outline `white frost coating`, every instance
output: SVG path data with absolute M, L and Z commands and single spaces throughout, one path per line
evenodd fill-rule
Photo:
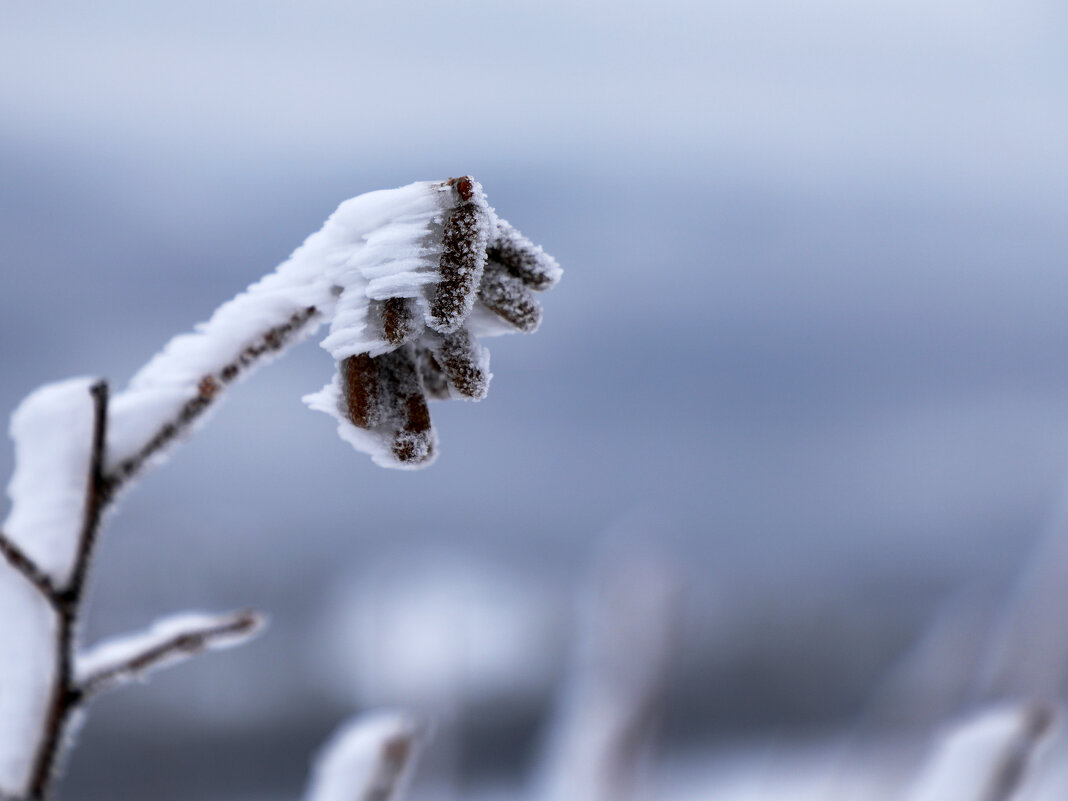
M 352 445 L 356 450 L 368 454 L 374 463 L 382 467 L 404 470 L 416 470 L 427 466 L 433 462 L 438 451 L 438 441 L 436 431 L 432 429 L 430 433 L 432 453 L 431 458 L 417 464 L 408 464 L 397 460 L 392 451 L 393 435 L 386 425 L 376 429 L 363 429 L 352 424 L 346 416 L 345 403 L 339 376 L 336 372 L 331 382 L 318 392 L 304 396 L 302 400 L 310 409 L 327 413 L 338 421 L 337 433 L 342 440 Z
M 413 752 L 422 733 L 420 726 L 410 716 L 393 712 L 380 712 L 356 718 L 338 730 L 317 757 L 304 801 L 391 801 L 397 797 L 412 761 Z
M 94 379 L 78 378 L 43 386 L 27 397 L 12 415 L 10 433 L 15 445 L 15 471 L 7 489 L 12 503 L 11 511 L 3 526 L 4 533 L 58 586 L 65 585 L 74 564 L 86 506 L 92 443 L 95 404 L 89 391 Z
M 109 417 L 108 466 L 110 470 L 136 455 L 152 436 L 178 417 L 184 405 L 197 397 L 199 384 L 207 376 L 216 377 L 247 348 L 260 342 L 266 333 L 315 306 L 317 315 L 289 336 L 285 345 L 307 338 L 325 319 L 331 320 L 331 333 L 321 344 L 338 360 L 367 350 L 374 356 L 393 348 L 367 325 L 370 300 L 393 296 L 417 297 L 424 308 L 423 287 L 436 281 L 441 248 L 440 233 L 443 214 L 453 203 L 453 190 L 442 182 L 420 182 L 396 189 L 376 191 L 347 200 L 277 269 L 216 310 L 208 321 L 197 325 L 194 332 L 176 336 L 132 379 L 128 388 L 112 398 Z
M 934 751 L 931 758 L 907 797 L 909 801 L 1004 801 L 1015 797 L 1025 771 L 1050 732 L 1052 712 L 1047 708 L 1030 704 L 1018 703 L 988 709 L 947 732 Z
M 42 595 L 5 561 L 0 557 L 0 796 L 20 796 L 28 783 L 35 751 L 40 740 L 48 706 L 56 660 L 55 617 Z
M 262 631 L 263 620 L 248 613 L 229 614 L 183 613 L 156 621 L 148 630 L 107 640 L 78 656 L 75 665 L 75 680 L 80 683 L 91 682 L 97 677 L 108 675 L 108 682 L 142 677 L 150 672 L 176 664 L 206 650 L 219 650 L 241 645 Z
M 554 257 L 546 253 L 541 246 L 535 244 L 511 225 L 508 221 L 498 218 L 494 241 L 494 249 L 499 253 L 504 253 L 506 258 L 512 253 L 513 269 L 524 277 L 533 288 L 539 291 L 556 286 L 564 272 Z M 519 258 L 514 254 L 522 254 Z

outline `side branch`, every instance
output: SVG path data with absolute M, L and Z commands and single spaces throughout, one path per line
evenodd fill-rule
M 51 579 L 12 541 L 0 530 L 0 554 L 7 560 L 9 564 L 29 582 L 54 606 L 56 602 L 57 594 Z
M 185 615 L 158 622 L 149 631 L 104 643 L 79 658 L 76 668 L 76 686 L 81 704 L 101 692 L 144 677 L 152 671 L 173 665 L 206 651 L 238 645 L 257 634 L 264 625 L 263 616 L 251 609 L 214 617 Z

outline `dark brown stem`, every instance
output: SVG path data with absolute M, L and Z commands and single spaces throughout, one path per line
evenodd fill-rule
M 85 589 L 89 566 L 96 543 L 102 514 L 111 494 L 103 470 L 106 444 L 108 397 L 108 384 L 100 380 L 89 388 L 95 405 L 86 502 L 75 561 L 70 580 L 65 587 L 46 595 L 56 612 L 55 674 L 53 678 L 53 688 L 40 744 L 37 750 L 29 784 L 29 798 L 36 801 L 48 798 L 62 750 L 65 732 L 82 694 L 73 679 L 73 667 L 77 618 Z
M 219 397 L 224 386 L 233 383 L 264 357 L 282 350 L 294 336 L 319 314 L 317 307 L 309 306 L 294 313 L 284 322 L 268 330 L 258 339 L 247 346 L 214 374 L 204 376 L 198 384 L 195 395 L 185 402 L 174 418 L 163 424 L 134 455 L 119 463 L 106 477 L 106 487 L 112 495 L 138 474 L 148 461 L 186 433 Z

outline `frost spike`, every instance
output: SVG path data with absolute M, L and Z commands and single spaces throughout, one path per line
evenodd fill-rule
M 487 249 L 489 259 L 501 263 L 510 273 L 532 289 L 540 291 L 550 288 L 560 279 L 562 272 L 556 260 L 503 219 L 498 219 L 495 232 Z
M 445 222 L 442 238 L 442 252 L 439 262 L 439 279 L 435 293 L 430 302 L 427 324 L 440 333 L 448 333 L 457 329 L 471 311 L 486 259 L 489 218 L 480 187 L 467 176 L 449 181 L 461 202 L 453 207 Z
M 344 384 L 344 391 L 349 420 L 358 427 L 367 429 L 372 428 L 380 422 L 382 415 L 382 405 L 380 400 L 379 373 L 376 361 L 365 352 L 345 359 L 341 365 Z
M 501 263 L 492 260 L 487 263 L 478 292 L 479 300 L 492 312 L 524 333 L 532 333 L 540 326 L 542 314 L 541 307 L 530 288 L 519 278 L 509 273 Z
M 477 400 L 483 399 L 488 393 L 490 377 L 487 367 L 488 360 L 476 338 L 469 333 L 464 327 L 455 332 L 444 335 L 436 342 L 432 342 L 433 356 L 452 388 L 462 396 Z

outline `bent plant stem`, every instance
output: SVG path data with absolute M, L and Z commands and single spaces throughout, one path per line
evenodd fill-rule
M 85 592 L 89 567 L 94 552 L 103 512 L 111 496 L 110 487 L 103 470 L 107 428 L 108 384 L 100 380 L 89 389 L 94 402 L 94 418 L 86 503 L 74 566 L 66 586 L 45 594 L 56 615 L 56 662 L 52 693 L 40 744 L 37 750 L 28 788 L 30 799 L 48 798 L 62 750 L 64 737 L 72 716 L 83 699 L 83 694 L 74 681 L 74 648 L 78 616 Z
M 52 688 L 39 743 L 34 755 L 30 778 L 24 791 L 30 801 L 42 801 L 49 798 L 64 748 L 64 740 L 74 713 L 93 695 L 77 682 L 75 674 L 76 634 L 92 561 L 104 512 L 118 490 L 130 482 L 153 455 L 163 450 L 192 426 L 213 403 L 222 390 L 264 357 L 284 349 L 296 333 L 317 316 L 318 310 L 312 305 L 264 332 L 213 374 L 206 375 L 176 418 L 166 423 L 147 440 L 134 458 L 126 460 L 110 473 L 105 470 L 109 395 L 108 384 L 101 379 L 90 387 L 94 414 L 85 506 L 72 570 L 65 586 L 59 586 L 12 540 L 0 531 L 0 553 L 38 592 L 50 606 L 55 618 L 55 661 Z

